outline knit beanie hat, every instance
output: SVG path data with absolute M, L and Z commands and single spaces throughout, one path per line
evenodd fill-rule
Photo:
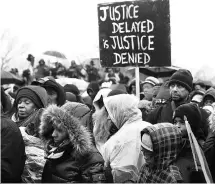
M 15 107 L 17 107 L 18 103 L 20 99 L 20 98 L 24 97 L 29 99 L 35 104 L 38 109 L 43 108 L 47 106 L 47 100 L 48 98 L 47 93 L 45 89 L 39 86 L 31 86 L 32 85 L 24 87 L 23 87 L 18 90 L 16 95 L 15 102 Z
M 143 83 L 142 84 L 142 85 L 148 83 L 154 86 L 159 84 L 160 83 L 158 79 L 154 77 L 150 76 L 148 77 L 147 77 Z
M 174 112 L 173 116 L 173 120 L 177 117 L 179 117 L 184 120 L 184 116 L 186 116 L 188 121 L 195 136 L 196 136 L 196 134 L 198 130 L 201 126 L 201 122 L 202 118 L 201 112 L 199 108 L 196 104 L 190 103 L 181 105 L 179 107 L 178 106 Z
M 193 85 L 193 78 L 191 72 L 188 70 L 182 69 L 180 69 L 174 73 L 170 78 L 169 82 L 169 86 L 174 83 L 180 84 L 180 85 L 184 87 L 190 92 L 192 91 Z
M 145 132 L 142 136 L 141 141 L 142 148 L 143 147 L 149 151 L 153 152 L 153 145 L 150 135 L 146 133 Z

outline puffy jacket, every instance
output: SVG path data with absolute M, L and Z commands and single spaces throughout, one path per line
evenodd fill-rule
M 41 119 L 40 133 L 41 137 L 45 143 L 46 154 L 49 154 L 43 171 L 42 178 L 42 182 L 49 183 L 72 182 L 82 183 L 83 182 L 105 182 L 104 163 L 103 159 L 101 155 L 92 145 L 91 137 L 89 132 L 86 127 L 83 126 L 80 121 L 68 112 L 61 107 L 61 108 L 54 105 L 50 105 L 44 112 Z M 50 157 L 50 149 L 48 149 L 53 141 L 51 136 L 53 131 L 52 125 L 54 119 L 59 120 L 59 126 L 64 126 L 69 136 L 68 142 L 65 147 L 61 148 L 63 150 L 62 155 L 56 158 Z
M 4 183 L 6 182 L 13 183 L 21 182 L 21 176 L 23 172 L 24 167 L 26 158 L 25 151 L 25 147 L 23 139 L 20 131 L 17 125 L 12 121 L 4 116 L 1 116 L 1 182 Z

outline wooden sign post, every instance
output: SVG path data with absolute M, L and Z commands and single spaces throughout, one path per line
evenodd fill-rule
M 152 66 L 171 66 L 170 30 L 169 0 L 139 0 L 135 1 L 131 1 L 111 3 L 99 4 L 98 7 L 99 39 L 100 53 L 100 62 L 103 67 L 121 67 L 132 66 L 136 67 L 136 86 L 137 96 L 139 97 L 139 67 Z

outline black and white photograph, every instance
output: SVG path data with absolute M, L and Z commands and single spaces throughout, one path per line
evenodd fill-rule
M 215 43 L 215 0 L 66 0 L 0 0 L 0 25 L 1 109 L 1 172 L 0 177 L 1 183 L 209 183 L 215 183 Z

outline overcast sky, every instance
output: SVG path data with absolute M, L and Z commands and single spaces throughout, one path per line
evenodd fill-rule
M 0 0 L 0 36 L 4 29 L 9 29 L 11 35 L 17 37 L 20 44 L 28 43 L 29 47 L 27 53 L 22 57 L 24 58 L 28 53 L 32 53 L 39 57 L 44 52 L 48 50 L 56 50 L 62 52 L 70 59 L 81 59 L 89 57 L 99 57 L 98 40 L 98 29 L 97 6 L 98 3 L 111 2 L 106 0 L 51 0 Z M 215 25 L 214 21 L 215 15 L 215 0 L 170 0 L 171 33 L 172 55 L 172 64 L 178 66 L 187 68 L 194 72 L 205 64 L 211 68 L 215 68 L 215 61 L 214 57 L 215 49 Z M 24 63 L 23 59 L 20 62 Z

